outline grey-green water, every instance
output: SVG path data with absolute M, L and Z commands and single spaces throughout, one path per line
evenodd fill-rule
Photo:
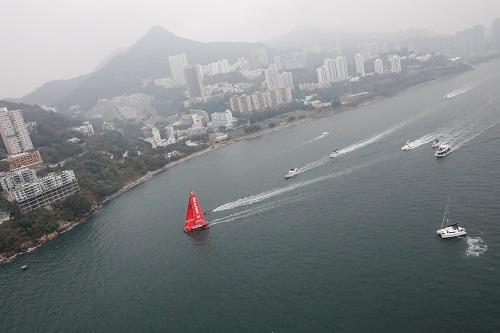
M 0 331 L 14 332 L 132 332 L 143 331 L 194 332 L 236 332 L 427 331 L 498 331 L 500 327 L 500 210 L 499 205 L 500 183 L 500 126 L 494 126 L 500 118 L 500 60 L 454 78 L 442 79 L 404 92 L 386 100 L 317 121 L 312 121 L 256 139 L 232 144 L 171 169 L 115 199 L 90 220 L 34 252 L 0 267 Z M 204 209 L 217 209 L 207 217 L 214 223 L 208 231 L 187 235 L 181 231 L 188 191 L 196 189 Z M 429 142 L 407 153 L 399 150 L 407 139 L 415 140 L 434 131 L 454 135 L 454 152 L 443 160 L 435 159 Z M 444 241 L 437 239 L 434 231 L 439 227 L 448 194 L 452 197 L 451 217 L 467 228 L 469 238 Z M 306 171 L 288 182 L 282 179 L 287 169 L 296 166 Z M 327 156 L 333 149 L 349 147 L 338 160 L 330 161 Z M 445 94 L 464 87 L 471 90 L 443 102 Z M 326 130 L 332 134 L 324 138 L 312 140 Z M 18 268 L 25 263 L 31 268 L 24 273 Z

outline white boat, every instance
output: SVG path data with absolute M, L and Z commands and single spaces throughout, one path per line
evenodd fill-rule
M 445 221 L 448 222 L 447 215 L 450 201 L 448 198 L 448 201 L 443 218 L 442 222 L 441 229 L 437 230 L 436 234 L 443 239 L 448 238 L 453 238 L 463 236 L 467 235 L 466 234 L 466 229 L 462 227 L 460 227 L 458 223 L 451 224 L 446 227 L 443 228 Z
M 284 178 L 286 179 L 284 180 L 289 179 L 295 177 L 298 173 L 298 168 L 293 168 L 289 170 L 287 174 L 286 174 Z
M 447 144 L 441 144 L 437 149 L 437 150 L 434 155 L 438 158 L 446 157 L 448 155 L 452 152 L 451 147 Z
M 408 139 L 406 143 L 403 147 L 402 145 L 401 150 L 403 151 L 407 151 L 412 149 L 411 144 L 410 146 L 410 142 Z
M 338 150 L 333 151 L 330 155 L 330 157 L 331 159 L 336 158 L 342 155 L 341 154 Z
M 324 137 L 329 135 L 331 133 L 327 132 L 324 132 L 320 135 Z
M 434 141 L 433 139 L 432 145 L 432 149 L 438 149 L 440 147 L 441 143 L 439 139 L 435 139 Z

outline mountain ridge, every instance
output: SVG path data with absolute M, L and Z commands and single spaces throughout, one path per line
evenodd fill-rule
M 46 104 L 55 106 L 63 112 L 73 105 L 80 105 L 85 110 L 90 108 L 101 98 L 107 98 L 137 92 L 141 89 L 141 80 L 155 78 L 164 77 L 170 74 L 168 56 L 185 52 L 189 64 L 203 64 L 226 58 L 231 61 L 235 61 L 239 57 L 249 55 L 251 49 L 258 47 L 266 47 L 272 49 L 261 43 L 237 42 L 203 42 L 191 40 L 177 35 L 159 26 L 154 26 L 131 47 L 125 52 L 117 54 L 104 66 L 99 70 L 67 80 L 57 80 L 48 82 L 23 97 L 11 100 L 18 102 L 33 104 Z

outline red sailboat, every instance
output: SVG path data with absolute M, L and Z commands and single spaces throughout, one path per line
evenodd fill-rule
M 189 232 L 193 231 L 197 229 L 204 229 L 208 228 L 208 224 L 205 219 L 198 199 L 196 193 L 192 191 L 189 196 L 187 208 L 186 217 L 184 225 L 184 232 Z

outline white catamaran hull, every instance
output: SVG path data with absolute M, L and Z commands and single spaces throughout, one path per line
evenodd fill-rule
M 459 228 L 463 230 L 451 231 L 447 231 L 446 228 L 444 229 L 437 230 L 437 235 L 443 239 L 449 238 L 453 238 L 457 237 L 466 236 L 467 234 L 464 228 Z

